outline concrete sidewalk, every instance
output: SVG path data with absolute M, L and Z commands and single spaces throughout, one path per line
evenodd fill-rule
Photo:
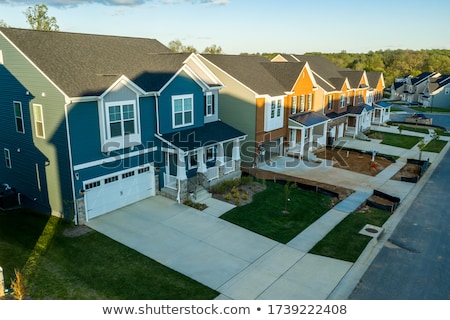
M 285 245 L 237 226 L 218 218 L 222 214 L 230 210 L 233 206 L 215 199 L 207 199 L 208 208 L 202 212 L 159 196 L 153 197 L 89 221 L 88 226 L 219 292 L 217 299 L 266 299 L 270 300 L 335 299 L 346 299 L 361 277 L 376 251 L 377 240 L 372 240 L 357 262 L 353 263 L 315 255 L 308 253 L 311 248 L 349 214 L 365 202 L 375 189 L 400 197 L 402 201 L 400 206 L 385 225 L 386 232 L 392 232 L 394 221 L 401 218 L 397 212 L 415 200 L 410 194 L 415 194 L 428 175 L 428 170 L 418 184 L 389 180 L 404 165 L 403 158 L 419 151 L 397 148 L 385 153 L 399 155 L 402 159 L 383 170 L 375 178 L 324 165 L 309 167 L 300 162 L 297 166 L 286 166 L 286 160 L 280 158 L 276 165 L 267 169 L 308 178 L 318 179 L 330 184 L 340 185 L 355 190 L 353 194 L 342 201 L 296 237 Z M 368 143 L 349 139 L 348 142 L 353 148 L 367 150 Z M 431 154 L 430 159 L 433 163 L 429 171 L 439 163 L 441 155 Z M 375 147 L 383 148 L 378 142 Z

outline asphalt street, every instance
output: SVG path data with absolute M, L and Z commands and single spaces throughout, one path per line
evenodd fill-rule
M 448 151 L 404 216 L 397 226 L 384 246 L 374 260 L 349 298 L 355 300 L 450 300 L 450 202 L 448 198 L 450 192 L 448 187 L 450 175 L 450 151 Z

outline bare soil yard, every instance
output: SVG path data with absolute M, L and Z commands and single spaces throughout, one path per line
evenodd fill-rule
M 356 151 L 346 150 L 341 149 L 337 148 L 326 147 L 317 151 L 315 155 L 319 158 L 325 159 L 333 161 L 333 167 L 349 170 L 355 172 L 372 176 L 376 175 L 383 170 L 393 162 L 383 157 L 376 156 L 374 162 L 372 162 L 372 155 L 360 153 Z

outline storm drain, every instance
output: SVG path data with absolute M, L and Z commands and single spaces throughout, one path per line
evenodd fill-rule
M 361 234 L 372 237 L 378 239 L 381 234 L 384 230 L 382 227 L 374 226 L 375 225 L 366 224 L 359 232 L 359 234 Z

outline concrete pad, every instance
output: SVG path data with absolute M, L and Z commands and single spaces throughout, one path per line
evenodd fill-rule
M 328 296 L 338 284 L 351 267 L 353 263 L 310 254 L 307 254 L 261 294 L 257 299 L 260 300 L 303 300 L 307 299 L 322 300 L 326 299 Z
M 282 244 L 278 244 L 268 252 L 232 279 L 218 289 L 225 297 L 238 300 L 249 299 L 255 299 L 262 293 L 274 282 L 288 270 L 305 255 L 305 253 L 288 247 Z
M 206 238 L 204 240 L 213 246 L 221 250 L 248 262 L 252 262 L 254 261 L 277 245 L 278 242 L 232 224 L 226 221 L 221 221 L 224 223 L 225 227 Z

